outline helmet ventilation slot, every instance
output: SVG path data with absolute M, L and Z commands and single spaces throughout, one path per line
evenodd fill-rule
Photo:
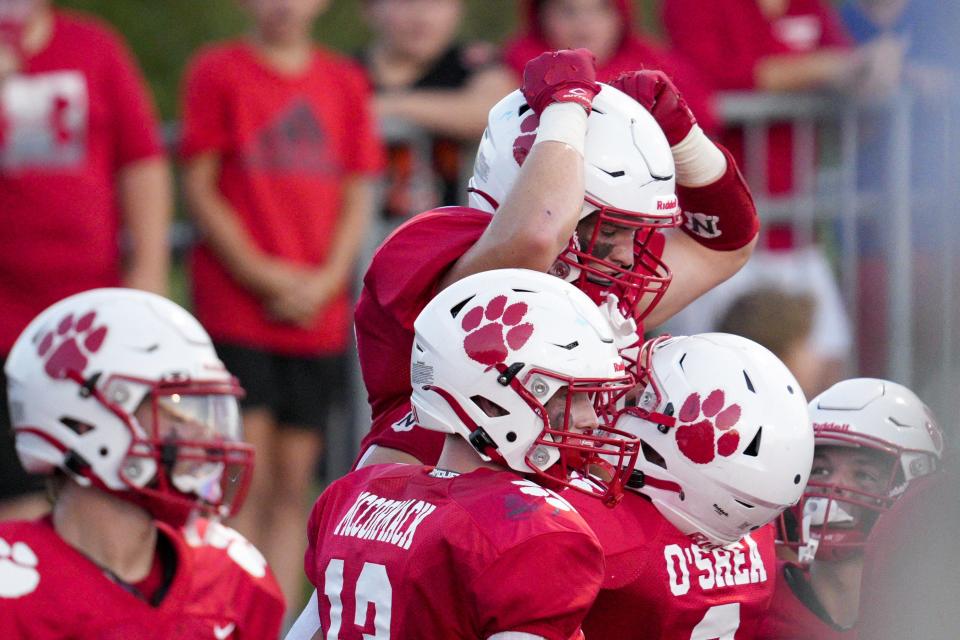
M 748 446 L 744 449 L 743 454 L 748 456 L 757 457 L 759 452 L 759 448 L 761 443 L 763 426 L 761 426 Z
M 652 447 L 645 441 L 641 441 L 641 447 L 645 460 L 664 469 L 668 469 L 664 458 Z

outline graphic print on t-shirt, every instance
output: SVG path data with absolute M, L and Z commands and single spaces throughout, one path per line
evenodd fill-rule
M 252 170 L 282 174 L 327 175 L 335 173 L 336 167 L 330 156 L 330 151 L 323 125 L 306 100 L 301 98 L 294 101 L 271 121 L 253 135 L 243 150 L 245 164 Z
M 68 70 L 26 76 L 14 74 L 0 86 L 0 168 L 7 170 L 64 169 L 79 167 L 85 161 L 88 120 L 88 89 L 84 75 L 77 71 Z

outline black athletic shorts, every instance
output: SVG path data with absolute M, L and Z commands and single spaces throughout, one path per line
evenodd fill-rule
M 4 360 L 0 357 L 0 500 L 8 499 L 31 493 L 44 491 L 45 482 L 44 477 L 26 474 L 23 470 L 15 451 L 13 431 L 8 411 L 6 378 L 3 373 Z
M 345 354 L 310 357 L 284 355 L 237 345 L 216 343 L 214 347 L 228 370 L 238 378 L 247 393 L 241 404 L 243 409 L 267 408 L 281 426 L 324 430 L 333 408 L 342 406 L 349 382 Z

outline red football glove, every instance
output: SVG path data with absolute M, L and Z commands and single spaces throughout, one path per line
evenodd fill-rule
M 594 56 L 589 50 L 581 48 L 543 53 L 529 61 L 525 66 L 521 90 L 529 106 L 539 115 L 550 104 L 560 102 L 571 102 L 581 105 L 589 114 L 593 99 L 601 88 L 597 82 Z
M 625 72 L 609 84 L 631 96 L 651 113 L 664 132 L 670 145 L 674 146 L 683 140 L 697 122 L 696 118 L 674 84 L 664 72 L 657 70 L 642 70 L 630 72 Z

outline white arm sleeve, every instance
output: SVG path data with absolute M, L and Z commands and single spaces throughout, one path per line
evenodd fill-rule
M 546 640 L 542 636 L 521 632 L 499 632 L 489 637 L 488 640 Z
M 290 629 L 285 637 L 285 640 L 312 640 L 315 634 L 320 631 L 320 624 L 318 604 L 318 595 L 315 589 L 312 596 L 302 612 Z

